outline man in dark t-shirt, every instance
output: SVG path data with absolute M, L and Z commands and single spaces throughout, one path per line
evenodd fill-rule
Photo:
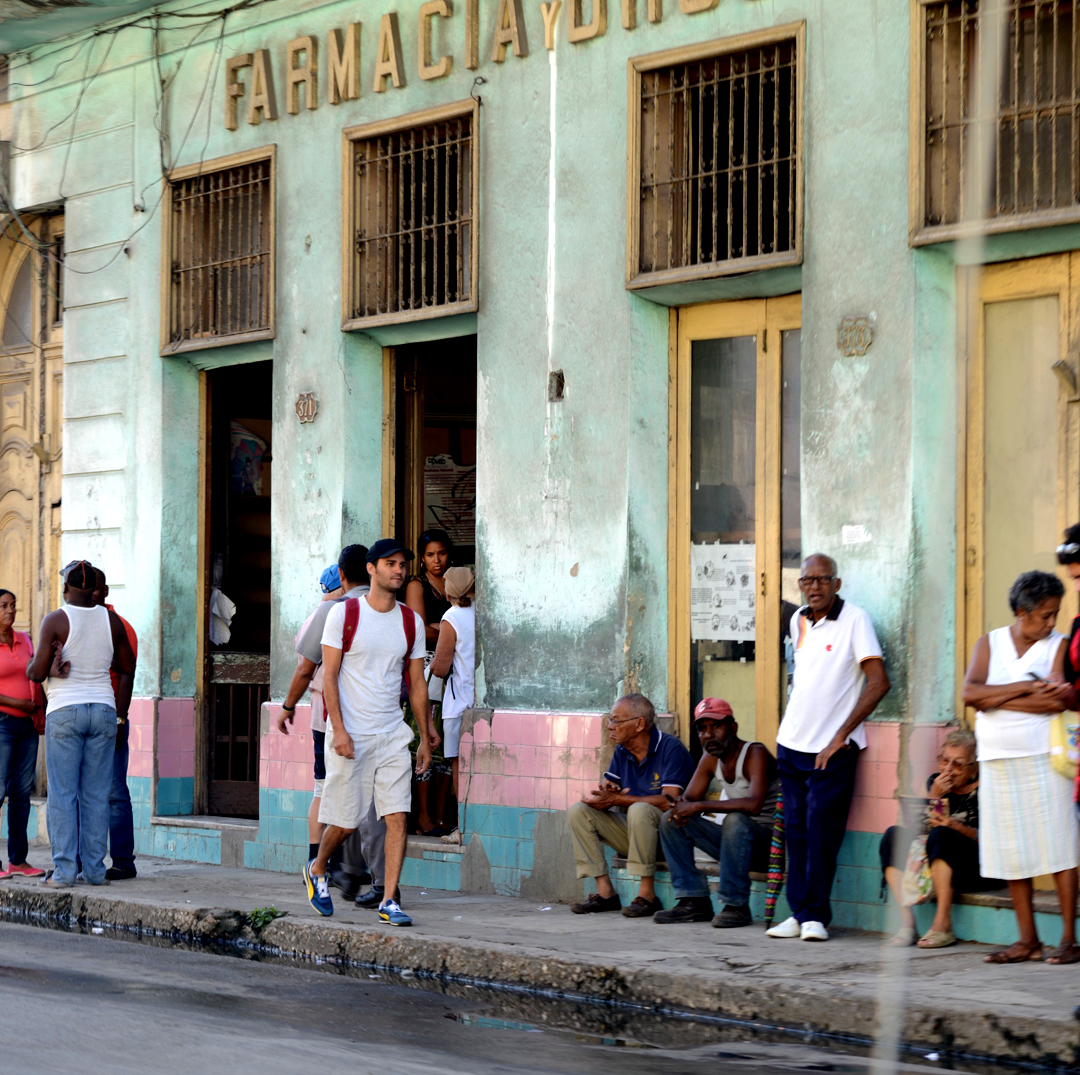
M 629 694 L 615 703 L 607 721 L 609 738 L 616 743 L 614 754 L 599 786 L 568 810 L 578 878 L 594 877 L 598 891 L 570 908 L 574 913 L 583 914 L 622 909 L 625 917 L 650 917 L 662 907 L 653 890 L 659 827 L 662 814 L 685 788 L 695 768 L 689 752 L 679 739 L 662 733 L 655 725 L 655 711 L 651 702 L 641 694 Z M 618 855 L 628 856 L 627 871 L 641 879 L 637 897 L 624 909 L 609 879 L 602 844 L 612 847 Z

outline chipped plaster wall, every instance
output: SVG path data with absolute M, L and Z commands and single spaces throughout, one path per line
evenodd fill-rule
M 466 98 L 481 74 L 481 307 L 478 317 L 479 576 L 482 644 L 481 695 L 490 706 L 555 710 L 605 708 L 621 689 L 638 688 L 664 703 L 667 693 L 667 303 L 778 293 L 798 287 L 799 274 L 761 274 L 644 297 L 625 291 L 626 58 L 806 18 L 805 257 L 803 268 L 803 544 L 838 556 L 848 596 L 869 609 L 879 628 L 896 685 L 881 714 L 944 720 L 953 706 L 955 566 L 955 320 L 951 250 L 913 252 L 907 245 L 908 4 L 882 0 L 728 0 L 693 17 L 668 4 L 662 23 L 623 30 L 614 4 L 605 36 L 571 47 L 563 5 L 554 54 L 546 52 L 538 4 L 524 9 L 530 55 L 490 61 L 494 4 L 482 5 L 479 72 L 463 67 L 463 11 L 436 29 L 436 46 L 456 55 L 451 77 L 427 83 L 415 77 L 416 3 L 400 11 L 407 88 L 371 93 L 377 8 L 284 1 L 229 16 L 225 53 L 270 49 L 282 115 L 275 123 L 224 130 L 222 73 L 213 34 L 191 47 L 173 84 L 163 124 L 178 165 L 276 142 L 278 148 L 277 339 L 164 360 L 159 357 L 160 215 L 151 216 L 160 188 L 151 33 L 125 29 L 78 105 L 78 64 L 35 91 L 12 88 L 15 144 L 42 147 L 13 157 L 14 200 L 24 209 L 64 201 L 67 221 L 64 558 L 87 554 L 108 569 L 117 604 L 136 626 L 142 643 L 137 692 L 190 695 L 195 686 L 198 368 L 274 358 L 273 691 L 279 696 L 292 670 L 291 638 L 315 597 L 314 577 L 345 541 L 373 539 L 381 528 L 381 355 L 378 340 L 339 332 L 341 128 Z M 332 108 L 325 101 L 325 56 L 318 111 L 284 114 L 284 43 L 303 32 L 319 36 L 363 17 L 362 98 Z M 990 257 L 1020 256 L 1080 245 L 1075 228 L 998 239 Z M 871 315 L 876 339 L 864 359 L 844 359 L 836 347 L 836 324 L 852 313 Z M 166 31 L 159 40 L 164 70 L 171 73 L 191 33 Z M 300 391 L 315 391 L 321 409 L 315 424 L 299 426 L 291 408 Z M 463 329 L 431 322 L 396 333 L 400 342 Z M 565 401 L 547 403 L 547 376 L 555 368 L 566 374 Z M 32 82 L 52 73 L 49 61 L 18 67 L 11 82 Z M 863 524 L 873 540 L 845 547 L 839 535 L 847 523 Z M 113 255 L 127 245 L 106 270 L 80 276 Z M 90 70 L 105 55 L 100 40 Z

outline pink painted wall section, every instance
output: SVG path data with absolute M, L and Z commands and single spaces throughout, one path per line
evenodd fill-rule
M 132 698 L 129 709 L 129 753 L 128 776 L 152 778 L 154 774 L 154 732 L 155 698 Z
M 605 717 L 599 713 L 561 713 L 496 710 L 490 723 L 478 721 L 470 733 L 463 735 L 460 754 L 462 797 L 474 802 L 520 808 L 564 810 L 599 780 Z
M 161 698 L 158 703 L 157 736 L 157 769 L 159 778 L 194 777 L 195 739 L 195 721 L 194 698 Z
M 899 806 L 896 794 L 925 794 L 925 780 L 936 768 L 936 761 L 948 728 L 938 724 L 922 724 L 911 726 L 906 737 L 905 756 L 901 765 L 901 724 L 892 722 L 869 722 L 867 726 L 867 748 L 860 760 L 856 778 L 855 793 L 847 827 L 850 831 L 881 832 L 899 821 Z M 908 786 L 900 786 L 905 773 Z
M 297 790 L 310 793 L 314 788 L 313 757 L 313 745 L 310 727 L 311 712 L 308 704 L 297 705 L 293 722 L 287 735 L 277 732 L 277 722 L 281 709 L 280 704 L 266 703 L 264 708 L 269 717 L 270 732 L 263 736 L 260 743 L 260 786 L 266 788 Z

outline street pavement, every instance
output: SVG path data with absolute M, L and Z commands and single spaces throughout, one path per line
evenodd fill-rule
M 760 925 L 721 932 L 705 924 L 663 926 L 618 915 L 575 916 L 563 905 L 503 897 L 404 889 L 404 904 L 416 923 L 410 930 L 381 925 L 374 914 L 338 900 L 334 917 L 322 920 L 307 906 L 299 876 L 140 858 L 138 879 L 96 889 L 83 886 L 57 894 L 25 879 L 0 882 L 0 914 L 72 917 L 86 922 L 209 938 L 254 937 L 240 928 L 244 914 L 260 906 L 287 912 L 257 938 L 267 947 L 311 959 L 402 968 L 447 979 L 486 981 L 646 1006 L 694 1009 L 752 1023 L 874 1038 L 884 1034 L 914 1045 L 1034 1062 L 1074 1063 L 1080 1043 L 1080 1028 L 1073 1013 L 1080 987 L 1080 966 L 988 966 L 982 962 L 987 946 L 965 943 L 943 950 L 892 949 L 877 935 L 837 929 L 827 944 L 769 940 Z M 45 866 L 48 852 L 34 848 L 30 860 Z
M 292 1075 L 307 1070 L 368 1075 L 430 1073 L 473 1075 L 589 1075 L 615 1069 L 622 1075 L 692 1075 L 726 1069 L 764 1075 L 820 1070 L 860 1073 L 868 1069 L 866 1056 L 837 1054 L 805 1043 L 746 1040 L 746 1030 L 727 1031 L 628 1015 L 617 1028 L 607 1025 L 603 1007 L 581 1012 L 534 998 L 524 1000 L 457 991 L 458 995 L 412 988 L 384 974 L 350 976 L 272 962 L 256 962 L 158 944 L 138 943 L 22 925 L 0 924 L 0 1012 L 4 1071 L 75 1071 L 116 1075 L 215 1075 L 219 1072 Z M 932 1068 L 905 1067 L 913 1075 Z

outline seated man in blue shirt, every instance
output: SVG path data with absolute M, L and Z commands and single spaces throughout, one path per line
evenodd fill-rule
M 695 768 L 690 753 L 677 737 L 662 734 L 655 726 L 655 711 L 651 702 L 641 694 L 630 694 L 618 700 L 608 719 L 608 736 L 616 745 L 612 760 L 599 787 L 571 806 L 567 814 L 573 841 L 578 878 L 593 877 L 598 891 L 570 909 L 580 915 L 619 909 L 625 917 L 650 917 L 662 907 L 653 890 L 659 827 L 662 815 L 686 787 Z M 613 848 L 617 855 L 628 857 L 627 871 L 641 879 L 637 897 L 624 909 L 608 877 L 602 842 Z

